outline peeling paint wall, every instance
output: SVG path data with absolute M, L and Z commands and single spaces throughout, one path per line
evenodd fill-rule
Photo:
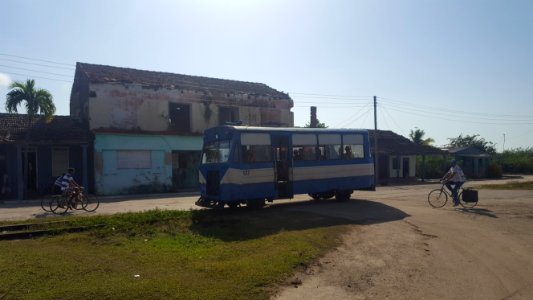
M 267 97 L 242 94 L 207 95 L 203 92 L 163 88 L 147 88 L 137 84 L 91 84 L 89 94 L 91 95 L 89 101 L 90 129 L 109 128 L 114 129 L 161 132 L 169 130 L 169 103 L 190 104 L 190 133 L 201 135 L 205 129 L 215 126 L 219 124 L 219 106 L 238 107 L 240 120 L 245 124 L 255 126 L 264 126 L 270 124 L 277 124 L 285 126 L 293 126 L 293 115 L 290 110 L 293 104 L 291 99 L 271 99 Z
M 202 143 L 202 137 L 161 135 L 119 134 L 96 134 L 95 139 L 95 150 L 94 154 L 95 164 L 95 186 L 97 193 L 101 195 L 132 194 L 154 192 L 167 192 L 172 190 L 172 151 L 201 151 Z M 118 151 L 137 150 L 150 151 L 150 168 L 120 168 L 118 165 Z

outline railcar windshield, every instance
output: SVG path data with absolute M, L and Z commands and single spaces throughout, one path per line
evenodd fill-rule
M 205 143 L 203 152 L 202 157 L 202 164 L 219 163 L 223 163 L 227 162 L 230 156 L 231 143 L 230 140 L 218 140 L 220 141 L 208 142 Z

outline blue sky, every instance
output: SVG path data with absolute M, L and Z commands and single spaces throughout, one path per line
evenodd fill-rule
M 533 146 L 533 1 L 449 0 L 328 1 L 298 0 L 155 1 L 111 0 L 99 1 L 5 0 L 0 3 L 0 111 L 4 111 L 8 81 L 34 78 L 40 88 L 48 89 L 53 95 L 59 114 L 69 114 L 69 99 L 76 62 L 81 62 L 264 83 L 280 91 L 288 92 L 294 101 L 295 125 L 304 125 L 309 119 L 309 105 L 318 106 L 318 119 L 331 127 L 373 128 L 372 96 L 378 96 L 378 127 L 407 136 L 414 127 L 422 129 L 440 145 L 448 144 L 448 138 L 476 134 L 496 144 L 497 150 Z

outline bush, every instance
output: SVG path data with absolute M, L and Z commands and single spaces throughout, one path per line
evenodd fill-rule
M 502 172 L 508 173 L 533 174 L 533 148 L 527 148 L 525 149 L 520 148 L 516 149 L 510 150 L 505 151 L 497 156 L 498 161 L 502 167 Z
M 503 170 L 502 172 L 502 167 L 499 163 L 495 161 L 491 161 L 488 166 L 487 171 L 487 177 L 490 178 L 501 178 L 502 176 Z
M 440 178 L 448 171 L 449 167 L 450 158 L 442 156 L 426 156 L 424 164 L 422 156 L 417 156 L 416 169 L 416 176 L 421 179 L 423 174 L 425 179 L 430 178 Z

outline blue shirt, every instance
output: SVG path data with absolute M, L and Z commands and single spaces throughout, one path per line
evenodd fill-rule
M 67 173 L 66 173 L 59 177 L 58 177 L 54 183 L 55 185 L 60 186 L 62 191 L 64 191 L 68 189 L 70 185 L 70 182 L 74 180 L 74 179 L 71 174 Z

